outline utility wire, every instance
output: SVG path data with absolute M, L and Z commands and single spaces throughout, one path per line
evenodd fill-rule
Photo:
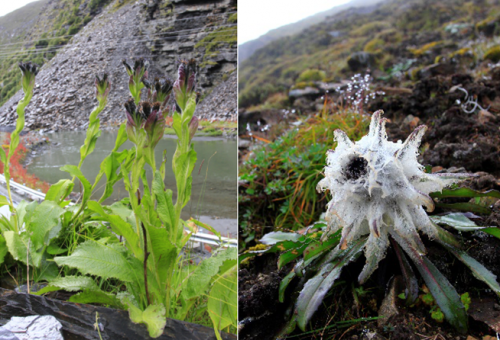
M 144 24 L 130 25 L 129 23 L 125 22 L 115 24 L 115 26 L 123 26 L 128 25 L 126 26 L 141 28 L 149 26 L 156 25 L 162 22 L 172 21 L 172 19 L 159 19 L 154 22 Z M 189 18 L 181 19 L 174 20 L 174 22 L 188 20 L 196 20 L 199 18 L 204 18 L 219 15 L 238 13 L 236 12 L 226 12 L 228 13 L 223 13 L 206 16 L 201 16 Z M 8 46 L 28 43 L 31 42 L 35 42 L 41 40 L 40 38 L 37 39 L 20 41 L 12 43 L 4 44 L 0 44 L 0 48 L 4 46 Z M 72 37 L 78 34 L 78 33 L 71 35 L 67 35 L 50 38 L 46 38 L 42 39 L 47 41 L 60 38 L 67 37 Z M 193 29 L 188 29 L 169 32 L 164 32 L 167 33 L 185 32 L 188 31 L 199 30 L 199 28 L 195 28 Z M 214 28 L 218 27 L 229 26 L 235 26 L 238 24 L 224 24 L 222 25 L 214 26 Z
M 121 40 L 111 39 L 99 40 L 86 43 L 75 43 L 72 48 L 77 48 L 81 47 L 80 44 L 84 47 L 88 49 L 99 46 L 102 44 L 112 42 L 116 42 L 116 46 L 109 46 L 108 48 L 120 47 L 127 44 L 144 42 L 148 42 L 152 41 L 151 38 L 141 40 L 140 37 L 138 39 L 128 40 Z M 13 56 L 27 54 L 37 54 L 49 52 L 57 50 L 64 46 L 70 47 L 71 45 L 66 44 L 62 45 L 57 45 L 45 47 L 34 49 L 30 49 L 18 51 L 6 52 L 4 53 L 0 52 L 0 56 Z M 205 45 L 212 44 L 215 42 L 209 41 L 199 41 L 194 45 Z M 235 34 L 220 34 L 222 35 L 217 35 L 217 37 L 231 37 Z M 222 40 L 215 43 L 224 43 Z
M 122 44 L 144 42 L 150 42 L 152 41 L 151 37 L 157 37 L 167 39 L 171 36 L 162 37 L 163 33 L 158 33 L 156 34 L 151 34 L 146 36 L 149 38 L 141 40 L 141 37 L 137 37 L 136 39 L 128 40 L 111 39 L 107 39 L 95 40 L 91 42 L 78 42 L 73 45 L 82 45 L 88 47 L 95 46 L 102 43 L 115 42 L 118 44 Z M 24 53 L 37 52 L 46 52 L 54 49 L 54 48 L 58 49 L 62 46 L 67 46 L 67 44 L 62 45 L 57 45 L 39 48 L 33 49 L 29 49 L 18 51 L 3 51 L 6 53 L 2 53 L 0 48 L 0 56 L 13 56 Z M 170 37 L 174 38 L 180 38 L 192 36 L 192 34 L 187 35 L 174 35 Z M 234 36 L 234 33 L 229 34 L 224 34 L 216 35 L 219 37 L 227 37 Z M 235 31 L 230 29 L 222 30 L 216 32 L 233 32 Z M 214 42 L 202 42 L 197 42 L 198 45 L 203 44 L 203 45 L 212 43 Z M 207 34 L 207 36 L 215 31 L 211 31 L 209 32 L 202 32 Z

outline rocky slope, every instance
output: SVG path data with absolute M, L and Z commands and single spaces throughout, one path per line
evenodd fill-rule
M 105 124 L 116 124 L 124 120 L 122 104 L 128 97 L 128 78 L 121 63 L 123 59 L 131 60 L 135 58 L 142 57 L 150 61 L 150 77 L 169 75 L 174 79 L 177 59 L 194 58 L 200 61 L 202 67 L 199 71 L 198 89 L 202 94 L 209 93 L 214 86 L 220 84 L 236 67 L 236 47 L 231 40 L 225 41 L 217 41 L 220 34 L 217 30 L 230 29 L 235 33 L 236 26 L 235 21 L 236 17 L 231 15 L 236 12 L 235 4 L 230 0 L 199 1 L 179 0 L 170 2 L 160 1 L 148 3 L 143 1 L 127 2 L 116 0 L 110 4 L 78 33 L 72 39 L 38 74 L 33 98 L 26 111 L 26 130 L 42 129 L 48 131 L 85 129 L 89 115 L 96 103 L 94 92 L 94 76 L 98 73 L 108 73 L 113 84 L 107 107 L 101 115 L 101 121 Z M 22 95 L 20 90 L 0 108 L 0 125 L 12 125 L 16 117 L 15 108 Z M 224 107 L 218 112 L 215 107 L 214 112 L 226 115 Z M 236 108 L 236 95 L 233 99 Z

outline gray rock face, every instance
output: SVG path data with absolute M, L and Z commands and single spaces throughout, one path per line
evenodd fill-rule
M 37 77 L 33 98 L 26 110 L 26 121 L 25 130 L 41 129 L 45 131 L 72 130 L 81 130 L 85 129 L 90 113 L 96 105 L 94 80 L 97 73 L 108 73 L 112 86 L 107 106 L 100 115 L 101 124 L 119 124 L 126 118 L 122 104 L 128 99 L 128 77 L 122 64 L 122 59 L 132 60 L 138 57 L 143 57 L 150 61 L 149 78 L 168 75 L 175 80 L 178 59 L 194 58 L 200 61 L 204 60 L 205 48 L 195 48 L 196 44 L 214 30 L 223 25 L 229 25 L 226 20 L 234 10 L 230 0 L 220 0 L 197 2 L 185 0 L 164 8 L 159 7 L 151 20 L 147 4 L 139 1 L 123 5 L 117 9 L 114 1 L 74 37 L 70 43 L 60 50 L 56 56 L 42 68 Z M 199 70 L 197 90 L 203 92 L 208 91 L 223 81 L 223 75 L 236 68 L 236 47 L 220 46 L 221 53 L 216 55 L 215 68 L 213 64 Z M 23 94 L 20 90 L 0 108 L 0 125 L 13 125 L 17 117 L 16 107 Z M 218 111 L 216 107 L 211 111 L 225 116 L 225 109 Z M 236 89 L 233 101 L 236 103 Z
M 63 328 L 61 324 L 54 316 L 48 315 L 44 316 L 34 315 L 36 316 L 20 317 L 12 317 L 11 319 L 3 328 L 13 333 L 15 337 L 11 339 L 26 340 L 64 340 L 60 330 Z
M 347 62 L 350 69 L 355 72 L 358 72 L 372 66 L 374 62 L 374 58 L 373 54 L 366 52 L 354 52 L 349 58 Z
M 233 72 L 229 78 L 214 88 L 210 94 L 197 106 L 195 114 L 201 119 L 218 119 L 223 120 L 236 121 L 238 113 L 237 102 L 237 77 L 236 72 Z

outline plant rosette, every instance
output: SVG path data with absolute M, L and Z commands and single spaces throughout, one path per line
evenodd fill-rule
M 440 244 L 468 267 L 476 278 L 487 284 L 499 296 L 500 288 L 495 275 L 466 253 L 454 236 L 436 223 L 446 224 L 460 231 L 482 230 L 496 237 L 500 235 L 498 228 L 479 227 L 467 219 L 451 217 L 438 219 L 429 217 L 423 207 L 429 212 L 434 211 L 435 203 L 431 196 L 452 197 L 498 196 L 500 192 L 477 193 L 471 190 L 444 188 L 474 175 L 470 174 L 430 174 L 417 162 L 418 149 L 427 127 L 421 125 L 403 142 L 388 142 L 382 111 L 373 113 L 368 135 L 353 143 L 342 130 L 334 131 L 337 148 L 327 152 L 327 165 L 324 170 L 325 178 L 318 183 L 318 191 L 329 190 L 332 197 L 327 206 L 326 223 L 317 223 L 304 235 L 294 233 L 274 232 L 264 236 L 260 241 L 267 245 L 266 249 L 249 251 L 240 255 L 240 262 L 248 257 L 267 252 L 281 252 L 278 263 L 279 267 L 297 259 L 296 267 L 280 282 L 279 299 L 283 303 L 287 287 L 295 277 L 303 277 L 298 286 L 300 292 L 295 303 L 295 311 L 284 332 L 289 334 L 297 325 L 303 331 L 346 265 L 354 261 L 364 252 L 366 262 L 358 278 L 360 284 L 364 284 L 385 257 L 388 248 L 392 246 L 399 262 L 406 286 L 405 297 L 408 305 L 413 304 L 418 297 L 418 282 L 408 258 L 413 262 L 444 318 L 460 332 L 466 332 L 468 327 L 466 309 L 458 293 L 448 280 L 426 256 L 427 251 L 419 235 L 419 231 Z

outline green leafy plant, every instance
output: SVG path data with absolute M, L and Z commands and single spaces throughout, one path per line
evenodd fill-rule
M 260 239 L 268 230 L 264 227 L 271 226 L 273 230 L 297 230 L 309 225 L 318 219 L 326 204 L 324 195 L 318 195 L 315 190 L 316 185 L 320 181 L 322 166 L 326 152 L 330 148 L 327 142 L 332 138 L 331 131 L 341 127 L 353 138 L 361 137 L 360 131 L 368 126 L 368 120 L 361 115 L 348 109 L 338 114 L 328 114 L 327 109 L 320 115 L 303 120 L 299 129 L 293 129 L 285 133 L 274 141 L 254 150 L 254 157 L 244 161 L 239 168 L 240 191 L 239 196 L 239 229 L 240 246 L 252 245 L 253 239 Z
M 432 213 L 434 202 L 430 196 L 497 196 L 499 192 L 476 193 L 467 189 L 443 189 L 443 187 L 471 174 L 426 174 L 416 160 L 416 155 L 425 127 L 419 127 L 408 138 L 405 143 L 388 143 L 381 112 L 376 112 L 372 118 L 369 134 L 356 143 L 351 142 L 342 130 L 334 131 L 338 146 L 333 152 L 329 152 L 324 178 L 318 185 L 318 189 L 330 189 L 333 198 L 327 206 L 326 223 L 318 223 L 307 229 L 306 234 L 276 232 L 265 235 L 260 241 L 269 248 L 249 251 L 240 255 L 240 261 L 260 253 L 280 252 L 278 267 L 282 268 L 293 260 L 297 261 L 293 270 L 280 282 L 279 299 L 283 303 L 287 287 L 298 276 L 298 297 L 286 332 L 292 331 L 296 324 L 303 331 L 346 265 L 357 260 L 364 249 L 366 263 L 358 278 L 361 284 L 365 283 L 386 255 L 386 249 L 391 246 L 398 260 L 406 287 L 404 297 L 409 305 L 413 305 L 418 297 L 418 283 L 411 260 L 428 288 L 428 293 L 421 300 L 435 305 L 430 312 L 435 320 L 445 319 L 460 332 L 466 332 L 468 326 L 466 312 L 470 299 L 467 294 L 460 297 L 449 281 L 426 256 L 426 250 L 416 230 L 421 231 L 440 244 L 470 269 L 475 277 L 483 282 L 500 297 L 500 286 L 492 273 L 463 250 L 459 241 L 451 233 L 436 224 L 446 224 L 460 231 L 481 230 L 499 238 L 499 228 L 479 227 L 463 215 L 458 214 L 429 218 L 423 209 L 422 204 Z M 429 197 L 425 192 L 433 192 Z
M 194 220 L 189 223 L 180 218 L 182 210 L 191 198 L 192 172 L 197 158 L 191 142 L 198 127 L 198 119 L 193 116 L 196 106 L 196 64 L 194 60 L 182 61 L 179 66 L 178 79 L 174 82 L 167 78 L 148 82 L 148 63 L 139 58 L 132 66 L 123 62 L 130 77 L 129 87 L 132 98 L 125 103 L 127 122 L 120 126 L 114 148 L 101 164 L 99 172 L 93 185 L 81 172 L 81 166 L 94 149 L 101 132 L 98 114 L 104 109 L 111 86 L 107 76 L 96 77 L 96 95 L 98 104 L 91 114 L 84 144 L 80 149 L 80 161 L 78 165 L 66 165 L 61 168 L 72 176 L 72 180 L 62 180 L 50 187 L 44 202 L 20 203 L 16 208 L 10 197 L 1 201 L 3 205 L 9 204 L 12 212 L 11 219 L 1 218 L 0 223 L 0 263 L 8 252 L 17 260 L 38 271 L 37 279 L 49 281 L 49 285 L 35 293 L 40 295 L 60 289 L 78 293 L 70 298 L 70 302 L 87 303 L 98 303 L 128 310 L 131 320 L 136 323 L 145 323 L 151 337 L 161 336 L 168 317 L 186 320 L 200 301 L 207 301 L 201 311 L 211 319 L 217 336 L 222 329 L 230 330 L 235 328 L 236 281 L 235 270 L 237 252 L 234 248 L 221 249 L 195 267 L 184 261 L 181 252 L 189 240 L 193 223 L 219 234 L 210 227 Z M 172 166 L 176 181 L 177 195 L 174 205 L 173 191 L 165 188 L 166 150 L 159 167 L 155 159 L 154 149 L 164 134 L 166 116 L 173 115 L 173 127 L 178 139 Z M 23 63 L 23 86 L 27 94 L 18 107 L 19 118 L 17 128 L 11 139 L 15 143 L 24 124 L 24 107 L 28 104 L 36 73 L 36 67 Z M 113 192 L 113 185 L 122 180 L 129 194 L 128 198 L 109 206 L 100 204 Z M 66 199 L 72 190 L 77 178 L 83 189 L 79 202 L 72 206 Z M 103 176 L 106 176 L 105 190 L 99 200 L 92 200 L 92 193 Z M 127 138 L 135 144 L 134 148 L 118 151 Z M 141 101 L 142 89 L 147 89 L 149 99 Z M 4 154 L 0 154 L 7 170 L 9 157 Z M 147 178 L 146 167 L 152 168 L 152 178 Z M 170 99 L 176 104 L 170 113 Z M 61 269 L 64 275 L 57 275 Z

